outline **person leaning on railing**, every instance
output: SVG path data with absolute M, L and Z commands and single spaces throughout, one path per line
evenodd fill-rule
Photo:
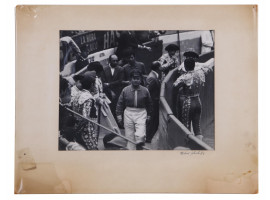
M 76 140 L 75 127 L 76 119 L 74 118 L 73 114 L 69 112 L 66 108 L 72 106 L 70 105 L 71 95 L 71 91 L 70 86 L 67 80 L 61 77 L 60 78 L 60 85 L 59 114 L 59 150 L 84 150 L 86 149 L 76 142 Z
M 191 131 L 191 121 L 195 136 L 202 140 L 203 137 L 200 126 L 200 122 L 202 107 L 199 95 L 200 95 L 200 88 L 204 85 L 205 81 L 205 76 L 208 72 L 212 70 L 213 65 L 204 65 L 195 69 L 195 62 L 194 58 L 189 57 L 184 62 L 184 67 L 187 73 L 182 74 L 173 84 L 174 87 L 183 87 L 179 96 L 179 104 L 181 111 L 178 116 L 180 121 Z M 213 58 L 208 61 L 214 63 Z
M 80 93 L 78 93 L 76 97 L 74 97 L 72 104 L 72 110 L 94 121 L 97 121 L 98 111 L 97 107 L 96 100 L 93 94 L 90 92 L 93 87 L 95 87 L 95 78 L 90 76 L 88 77 L 84 76 L 80 82 L 81 82 L 82 89 Z M 77 123 L 76 123 L 75 127 L 75 131 L 78 136 L 78 142 L 88 150 L 97 150 L 98 141 L 96 129 L 96 125 L 93 123 L 76 116 Z
M 179 47 L 177 45 L 173 44 L 169 44 L 165 49 L 168 53 L 163 54 L 159 59 L 160 65 L 161 63 L 160 69 L 162 72 L 162 77 L 161 79 L 162 81 L 169 72 L 170 71 L 175 68 L 178 67 L 179 63 L 180 63 L 177 55 L 176 54 L 177 51 L 179 51 Z

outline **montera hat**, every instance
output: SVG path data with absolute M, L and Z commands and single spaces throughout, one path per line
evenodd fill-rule
M 196 52 L 192 51 L 188 51 L 183 54 L 185 57 L 193 58 L 196 59 L 194 58 L 199 58 L 199 56 Z
M 176 45 L 174 44 L 170 44 L 164 49 L 167 51 L 178 51 L 179 49 L 180 48 Z

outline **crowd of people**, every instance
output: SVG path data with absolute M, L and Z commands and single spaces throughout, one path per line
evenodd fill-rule
M 195 61 L 199 56 L 196 52 L 190 51 L 184 53 L 185 60 L 180 64 L 178 57 L 176 53 L 179 49 L 178 45 L 172 44 L 167 45 L 165 49 L 166 53 L 161 56 L 158 60 L 152 62 L 150 73 L 146 75 L 145 64 L 136 60 L 135 49 L 142 48 L 151 51 L 151 48 L 137 43 L 135 39 L 131 33 L 126 32 L 122 34 L 123 44 L 119 46 L 115 54 L 110 55 L 106 67 L 97 61 L 81 64 L 87 66 L 87 70 L 82 74 L 72 76 L 72 81 L 60 76 L 60 101 L 59 126 L 60 138 L 64 138 L 69 142 L 67 146 L 60 143 L 59 150 L 98 150 L 98 144 L 99 134 L 98 127 L 100 122 L 99 117 L 104 110 L 108 109 L 110 110 L 120 129 L 124 129 L 123 134 L 128 140 L 126 146 L 122 149 L 136 150 L 140 150 L 144 148 L 145 143 L 151 143 L 157 131 L 159 123 L 159 103 L 161 83 L 171 70 L 177 69 L 178 77 L 173 86 L 178 91 L 177 100 L 177 118 L 191 131 L 191 126 L 194 133 L 199 139 L 203 138 L 200 127 L 201 107 L 200 96 L 200 89 L 205 83 L 205 76 L 212 68 L 214 64 L 213 58 L 206 63 L 199 63 Z M 73 42 L 69 41 L 77 52 L 80 52 L 77 47 Z M 67 107 L 80 115 L 75 115 L 67 110 Z

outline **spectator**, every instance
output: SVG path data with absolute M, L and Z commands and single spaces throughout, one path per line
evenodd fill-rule
M 214 45 L 213 37 L 211 31 L 202 31 L 201 34 L 201 54 L 207 53 L 211 51 L 213 49 Z
M 80 92 L 82 88 L 81 81 L 83 79 L 83 75 L 75 75 L 73 78 L 73 79 L 75 82 L 76 83 L 72 86 L 71 91 L 71 101 L 72 103 L 76 95 Z
M 104 67 L 104 71 L 102 72 L 101 77 L 103 84 L 104 92 L 110 100 L 111 102 L 110 107 L 113 115 L 116 119 L 116 112 L 115 114 L 116 109 L 116 105 L 119 97 L 122 90 L 123 72 L 123 71 L 122 67 L 118 66 L 118 57 L 114 54 L 109 57 L 109 62 L 108 66 Z
M 121 59 L 123 58 L 123 52 L 128 49 L 131 50 L 135 50 L 139 48 L 140 49 L 145 49 L 151 51 L 151 48 L 149 47 L 147 47 L 141 44 L 137 38 L 135 36 L 135 31 L 122 31 L 118 40 L 118 46 L 116 52 L 116 54 L 120 60 Z
M 69 60 L 68 61 L 68 57 L 72 51 L 77 55 L 79 55 L 81 54 L 81 50 L 71 37 L 67 36 L 60 38 L 60 71 L 62 71 Z
M 163 80 L 170 70 L 174 69 L 176 67 L 180 64 L 179 61 L 178 57 L 176 56 L 176 52 L 179 51 L 179 47 L 177 45 L 173 44 L 169 44 L 165 49 L 168 53 L 163 54 L 160 58 L 159 61 L 161 65 L 160 69 L 162 72 L 162 80 Z
M 91 72 L 95 72 L 96 75 L 95 80 L 96 78 L 95 85 L 95 95 L 98 96 L 103 93 L 103 86 L 101 76 L 103 72 L 103 67 L 100 62 L 96 61 L 95 61 L 93 62 L 92 62 L 88 65 L 87 70 Z
M 147 77 L 146 80 L 146 86 L 150 93 L 153 104 L 153 111 L 151 115 L 151 120 L 150 120 L 148 125 L 147 126 L 146 137 L 146 141 L 147 143 L 151 143 L 151 141 L 156 132 L 158 128 L 159 122 L 159 107 L 160 87 L 160 82 L 159 78 L 160 78 L 159 72 L 160 64 L 158 61 L 154 61 L 151 66 L 151 71 Z
M 141 71 L 139 72 L 143 75 L 146 75 L 146 72 L 144 63 L 136 61 L 135 59 L 135 55 L 134 51 L 130 50 L 126 50 L 124 54 L 128 62 L 128 63 L 123 66 L 124 80 L 122 83 L 127 86 L 128 84 L 129 86 L 131 78 L 130 76 L 131 72 L 136 69 L 136 70 Z M 142 84 L 143 86 L 143 81 Z

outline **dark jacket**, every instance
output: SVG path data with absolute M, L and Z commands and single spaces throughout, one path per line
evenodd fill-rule
M 115 70 L 113 75 L 112 76 L 111 69 L 109 66 L 105 66 L 107 67 L 104 67 L 104 70 L 101 75 L 101 79 L 103 83 L 109 83 L 109 86 L 104 86 L 104 91 L 105 93 L 111 90 L 112 91 L 117 95 L 115 96 L 119 96 L 122 90 L 123 86 L 122 87 L 122 82 L 124 77 L 123 76 L 123 71 L 122 67 L 118 66 L 115 67 Z
M 159 100 L 160 92 L 160 85 L 161 85 L 159 80 L 156 74 L 155 74 L 152 70 L 147 77 L 146 80 L 146 86 L 148 89 L 152 99 L 152 101 L 157 101 Z

